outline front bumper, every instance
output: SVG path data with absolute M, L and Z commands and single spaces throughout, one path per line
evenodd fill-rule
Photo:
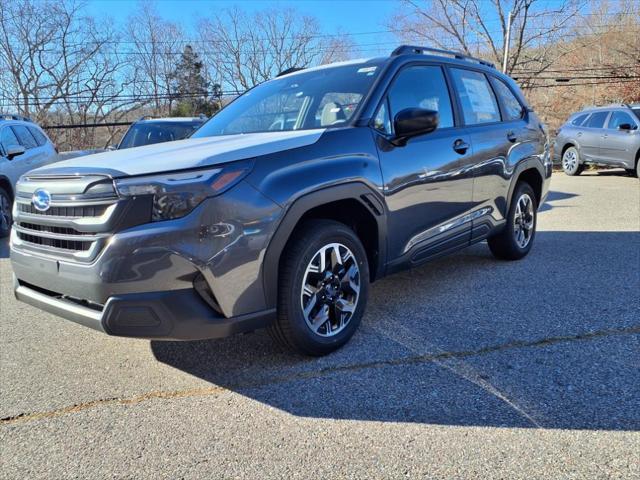
M 105 239 L 104 245 L 93 261 L 79 261 L 59 256 L 56 249 L 36 249 L 12 233 L 11 246 L 11 261 L 16 280 L 15 295 L 20 300 L 67 319 L 113 335 L 184 340 L 220 337 L 265 326 L 275 313 L 266 306 L 262 278 L 262 259 L 282 209 L 243 181 L 233 189 L 222 195 L 206 200 L 187 216 L 174 220 L 144 224 L 116 231 Z
M 48 312 L 110 335 L 152 339 L 175 340 L 194 340 L 212 338 L 219 338 L 268 326 L 275 316 L 275 309 L 262 311 L 228 318 L 216 313 L 203 301 L 193 289 L 129 294 L 110 297 L 102 309 L 92 304 L 75 301 L 55 292 L 47 291 L 19 281 L 15 278 L 15 295 L 17 299 Z

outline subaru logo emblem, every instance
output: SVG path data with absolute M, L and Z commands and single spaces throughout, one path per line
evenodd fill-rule
M 49 192 L 43 189 L 37 189 L 33 194 L 32 198 L 32 202 L 36 210 L 41 211 L 45 211 L 49 209 L 51 201 L 51 196 Z

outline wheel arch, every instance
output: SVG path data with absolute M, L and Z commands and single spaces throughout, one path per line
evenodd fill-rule
M 312 218 L 319 218 L 336 220 L 354 229 L 366 249 L 370 268 L 371 281 L 383 276 L 386 262 L 386 211 L 384 203 L 378 194 L 366 184 L 359 182 L 350 182 L 310 192 L 297 199 L 288 207 L 267 248 L 262 267 L 262 278 L 267 308 L 275 307 L 277 300 L 280 260 L 289 240 L 296 229 L 305 221 Z
M 544 187 L 545 173 L 541 163 L 534 159 L 529 159 L 520 163 L 513 175 L 509 190 L 507 201 L 507 205 L 510 205 L 517 183 L 521 181 L 526 181 L 533 189 L 536 196 L 536 200 L 538 208 L 540 207 L 545 195 Z
M 9 195 L 11 200 L 13 201 L 14 197 L 14 193 L 12 185 L 8 178 L 6 176 L 0 175 L 0 187 L 2 187 Z

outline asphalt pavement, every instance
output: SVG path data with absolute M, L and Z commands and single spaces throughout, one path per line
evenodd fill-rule
M 0 245 L 0 478 L 554 478 L 640 478 L 640 182 L 617 171 L 587 172 L 576 178 L 554 173 L 549 199 L 539 213 L 539 230 L 529 257 L 516 263 L 495 261 L 484 243 L 414 270 L 388 277 L 373 285 L 368 309 L 359 331 L 345 348 L 327 357 L 312 360 L 280 351 L 263 331 L 221 340 L 185 343 L 144 341 L 109 337 L 19 303 L 12 296 L 7 244 Z

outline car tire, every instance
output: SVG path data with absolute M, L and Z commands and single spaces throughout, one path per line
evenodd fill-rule
M 640 178 L 640 168 L 639 170 L 640 164 L 640 156 L 637 155 L 637 157 L 635 163 L 635 168 L 631 169 L 626 169 L 627 174 L 633 177 Z
M 357 235 L 344 224 L 329 220 L 312 220 L 304 223 L 292 236 L 282 254 L 279 272 L 279 280 L 277 318 L 269 328 L 270 335 L 286 349 L 305 355 L 320 356 L 330 353 L 341 347 L 352 337 L 360 322 L 366 307 L 369 284 L 369 270 L 366 252 Z
M 12 201 L 10 195 L 3 189 L 5 188 L 0 187 L 0 238 L 6 238 L 9 234 L 12 223 Z
M 562 167 L 565 174 L 571 176 L 575 176 L 580 175 L 584 169 L 584 164 L 580 163 L 580 157 L 579 152 L 576 147 L 571 146 L 564 151 L 562 155 Z
M 505 228 L 498 234 L 489 238 L 488 243 L 491 252 L 497 259 L 512 260 L 519 260 L 528 254 L 535 238 L 537 223 L 537 203 L 535 194 L 531 186 L 525 182 L 519 182 L 516 186 L 509 209 Z

